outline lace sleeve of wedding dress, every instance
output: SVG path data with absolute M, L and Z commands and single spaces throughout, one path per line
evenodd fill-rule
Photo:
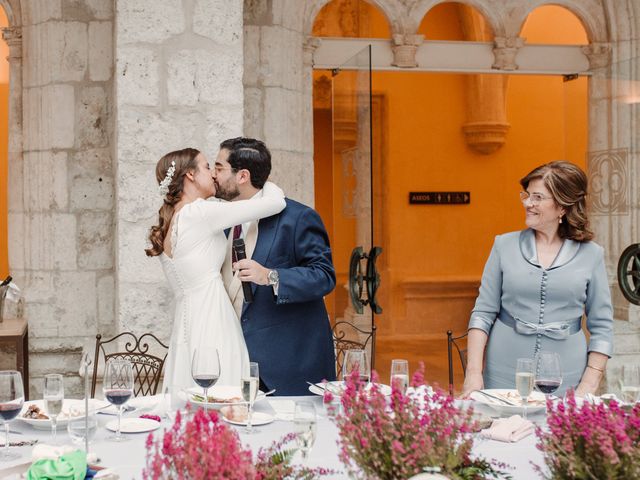
M 243 223 L 256 220 L 274 215 L 282 211 L 285 207 L 284 193 L 278 186 L 270 182 L 266 182 L 263 188 L 263 193 L 262 197 L 254 198 L 247 200 L 240 200 L 232 202 L 214 202 L 202 201 L 193 203 L 193 213 L 199 216 L 204 225 L 212 231 L 221 230 Z

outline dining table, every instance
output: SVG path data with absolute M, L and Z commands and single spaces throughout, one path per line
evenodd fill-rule
M 242 426 L 229 425 L 237 430 L 241 443 L 251 448 L 255 456 L 260 447 L 267 447 L 288 433 L 294 432 L 293 407 L 296 401 L 306 400 L 314 403 L 317 413 L 317 430 L 316 441 L 306 461 L 306 466 L 330 468 L 336 473 L 322 478 L 331 479 L 344 479 L 349 477 L 339 458 L 339 433 L 331 415 L 327 411 L 320 396 L 312 395 L 297 397 L 267 397 L 255 404 L 255 411 L 274 416 L 273 422 L 255 427 L 256 433 L 246 434 Z M 147 455 L 145 443 L 149 433 L 122 433 L 128 440 L 122 444 L 107 439 L 114 434 L 105 428 L 106 424 L 117 417 L 98 413 L 98 428 L 88 450 L 98 456 L 98 465 L 116 472 L 120 479 L 142 479 Z M 509 465 L 507 471 L 514 480 L 540 479 L 534 465 L 543 465 L 542 453 L 536 448 L 536 436 L 532 434 L 515 443 L 505 443 L 476 436 L 471 455 L 484 457 Z M 146 397 L 143 406 L 123 415 L 123 419 L 137 417 L 145 413 L 162 413 L 158 428 L 152 432 L 155 438 L 159 438 L 173 424 L 171 407 L 165 408 L 170 403 L 160 395 Z M 10 447 L 12 451 L 20 452 L 21 458 L 10 461 L 0 461 L 0 479 L 19 480 L 29 467 L 34 446 Z M 10 441 L 36 441 L 46 444 L 52 439 L 50 430 L 39 430 L 18 418 L 10 423 Z M 58 428 L 58 444 L 71 444 L 71 440 L 65 428 Z M 544 413 L 529 416 L 536 423 L 544 423 Z M 293 461 L 302 462 L 301 456 L 297 453 Z M 478 405 L 480 412 L 485 407 Z

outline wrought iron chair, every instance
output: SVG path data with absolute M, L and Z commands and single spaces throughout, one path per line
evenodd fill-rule
M 370 345 L 371 351 L 371 369 L 374 369 L 375 349 L 375 343 L 376 327 L 374 324 L 371 330 L 365 330 L 345 321 L 338 321 L 333 325 L 332 330 L 336 359 L 337 376 L 341 377 L 345 355 L 348 350 L 365 349 Z
M 111 359 L 127 359 L 133 364 L 134 380 L 134 396 L 156 395 L 168 350 L 168 346 L 151 333 L 146 333 L 138 337 L 133 332 L 124 332 L 107 340 L 102 340 L 102 334 L 96 334 L 96 340 L 94 364 L 92 379 L 91 396 L 95 398 L 95 393 L 99 361 L 102 356 L 104 364 Z
M 463 375 L 466 375 L 467 361 L 467 351 L 466 340 L 468 332 L 454 338 L 452 330 L 447 330 L 447 343 L 449 382 L 449 391 L 452 396 L 454 392 L 454 386 L 453 388 L 454 380 L 453 357 L 453 348 L 455 347 L 459 356 L 462 368 Z

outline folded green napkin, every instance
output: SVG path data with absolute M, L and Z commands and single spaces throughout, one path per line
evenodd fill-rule
M 61 455 L 57 460 L 47 459 L 41 459 L 34 462 L 29 469 L 27 473 L 27 480 L 84 480 L 87 470 L 86 453 L 80 450 Z

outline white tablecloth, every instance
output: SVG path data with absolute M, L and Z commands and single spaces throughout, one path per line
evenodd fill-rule
M 115 416 L 98 414 L 99 428 L 95 438 L 90 445 L 90 450 L 98 455 L 102 465 L 118 472 L 121 479 L 141 479 L 146 456 L 145 443 L 148 433 L 126 434 L 132 439 L 125 443 L 117 443 L 104 440 L 113 433 L 104 428 L 105 424 Z M 538 479 L 531 463 L 542 465 L 542 455 L 535 447 L 536 437 L 532 435 L 517 443 L 509 444 L 481 439 L 474 449 L 474 454 L 478 454 L 490 459 L 494 458 L 510 465 L 514 468 L 511 472 L 513 478 L 519 480 Z M 317 439 L 308 461 L 309 466 L 321 466 L 340 471 L 344 469 L 338 459 L 338 435 L 337 428 L 326 415 L 320 397 L 290 397 L 291 400 L 305 399 L 313 401 L 316 405 L 319 415 L 317 427 Z M 277 420 L 272 423 L 258 427 L 259 433 L 248 435 L 243 433 L 243 427 L 237 427 L 243 444 L 249 445 L 255 454 L 259 447 L 270 445 L 273 441 L 293 431 L 293 423 L 289 421 Z M 45 444 L 51 438 L 49 432 L 35 429 L 16 418 L 10 425 L 10 429 L 21 433 L 11 435 L 11 441 L 36 439 Z M 30 460 L 32 447 L 10 447 L 23 455 L 21 459 L 8 462 L 0 462 L 0 478 L 7 478 L 12 471 L 25 470 Z M 268 400 L 256 403 L 256 410 L 271 413 L 275 413 Z M 58 435 L 59 443 L 71 443 L 65 428 L 59 428 Z M 164 428 L 168 428 L 171 423 L 164 419 L 162 425 L 154 434 L 161 435 Z M 348 478 L 346 473 L 342 472 L 334 476 L 325 478 Z M 135 411 L 130 416 L 137 416 L 145 412 Z M 277 397 L 273 401 L 285 398 Z M 545 420 L 538 417 L 537 421 Z

